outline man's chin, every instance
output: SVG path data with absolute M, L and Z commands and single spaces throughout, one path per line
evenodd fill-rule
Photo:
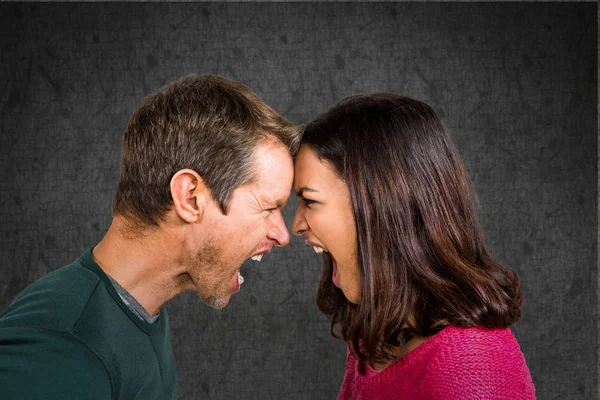
M 208 298 L 204 298 L 202 295 L 198 295 L 204 303 L 217 310 L 219 310 L 225 308 L 228 304 L 230 300 L 231 296 L 231 295 L 220 296 L 216 296 Z

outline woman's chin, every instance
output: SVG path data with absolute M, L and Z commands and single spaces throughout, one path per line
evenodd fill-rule
M 349 302 L 354 304 L 357 305 L 360 303 L 360 298 L 359 300 L 358 296 L 354 296 L 346 294 L 342 288 L 342 293 L 343 291 L 344 295 Z

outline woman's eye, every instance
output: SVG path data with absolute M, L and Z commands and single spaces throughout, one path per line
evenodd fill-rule
M 315 201 L 310 199 L 302 198 L 300 198 L 300 202 L 307 206 L 311 204 L 315 203 Z

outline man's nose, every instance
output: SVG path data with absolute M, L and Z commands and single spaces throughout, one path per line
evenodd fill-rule
M 290 241 L 290 235 L 283 219 L 283 216 L 279 213 L 275 225 L 271 228 L 267 234 L 267 238 L 275 242 L 275 246 L 282 247 L 287 245 Z

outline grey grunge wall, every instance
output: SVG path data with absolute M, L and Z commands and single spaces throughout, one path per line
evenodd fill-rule
M 460 152 L 478 194 L 480 217 L 492 252 L 502 263 L 519 271 L 526 299 L 521 322 L 512 328 L 521 345 L 541 399 L 597 399 L 598 372 L 597 179 L 597 3 L 339 3 L 5 4 L 0 5 L 0 310 L 4 309 L 19 291 L 44 274 L 76 259 L 85 249 L 98 243 L 110 223 L 110 206 L 118 175 L 122 132 L 136 102 L 169 81 L 192 72 L 212 72 L 244 82 L 295 123 L 306 123 L 347 95 L 360 92 L 397 91 L 430 103 L 440 114 Z M 297 237 L 288 246 L 242 268 L 247 281 L 226 309 L 218 312 L 202 304 L 195 294 L 183 294 L 168 303 L 178 374 L 178 399 L 333 399 L 342 382 L 346 352 L 344 344 L 329 337 L 328 321 L 316 310 L 315 298 L 320 269 L 319 257 Z M 289 225 L 297 202 L 292 197 L 284 213 Z

